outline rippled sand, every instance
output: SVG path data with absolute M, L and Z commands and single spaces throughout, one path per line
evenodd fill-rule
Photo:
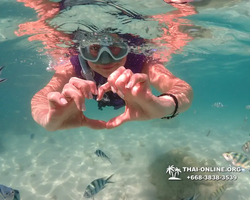
M 60 131 L 52 133 L 48 133 L 42 129 L 21 135 L 17 137 L 17 134 L 5 133 L 1 139 L 1 152 L 0 156 L 1 168 L 1 183 L 12 187 L 19 190 L 21 194 L 22 200 L 39 200 L 50 199 L 55 200 L 84 199 L 82 196 L 87 185 L 94 179 L 115 174 L 112 179 L 115 183 L 109 185 L 95 197 L 95 199 L 112 200 L 127 200 L 131 199 L 142 200 L 152 200 L 157 199 L 154 186 L 150 183 L 148 167 L 156 158 L 172 149 L 187 146 L 190 148 L 190 152 L 200 159 L 206 158 L 215 159 L 220 166 L 228 166 L 228 164 L 220 154 L 226 151 L 240 151 L 242 143 L 245 142 L 245 131 L 240 129 L 231 130 L 226 128 L 214 127 L 209 136 L 205 136 L 210 127 L 200 126 L 194 126 L 191 124 L 185 124 L 178 119 L 176 119 L 171 122 L 163 120 L 154 120 L 149 123 L 143 122 L 133 122 L 113 130 L 95 131 L 84 128 L 66 131 Z M 221 200 L 247 199 L 250 193 L 248 185 L 250 178 L 248 172 L 237 174 L 239 177 L 232 188 L 226 191 Z M 96 156 L 93 152 L 97 149 L 101 149 L 110 157 L 113 164 Z M 31 133 L 35 134 L 33 139 L 29 138 Z M 166 172 L 158 172 L 164 174 L 164 177 Z M 181 189 L 176 188 L 177 191 Z M 164 178 L 167 179 L 168 175 Z

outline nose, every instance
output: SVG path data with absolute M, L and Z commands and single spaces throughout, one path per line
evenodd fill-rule
M 113 58 L 110 56 L 108 52 L 103 52 L 100 57 L 99 59 L 99 63 L 102 64 L 108 64 L 114 62 Z

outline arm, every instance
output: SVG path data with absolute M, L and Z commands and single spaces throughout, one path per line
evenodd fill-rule
M 183 112 L 187 110 L 191 105 L 193 98 L 193 91 L 190 85 L 184 81 L 176 77 L 160 63 L 146 63 L 143 69 L 143 73 L 147 74 L 149 78 L 150 84 L 155 88 L 162 93 L 166 93 L 167 92 L 172 94 L 176 96 L 179 105 L 178 112 Z M 153 98 L 153 102 L 154 101 L 159 105 L 159 109 L 165 108 L 165 115 L 171 115 L 173 112 L 175 108 L 175 104 L 172 97 L 165 95 L 167 96 L 155 97 Z
M 184 81 L 176 77 L 160 63 L 154 63 L 146 63 L 143 69 L 143 73 L 147 74 L 150 82 L 152 86 L 162 93 L 170 93 L 176 96 L 179 106 L 178 112 L 183 112 L 187 110 L 191 105 L 193 98 L 193 91 L 190 85 Z M 189 41 L 193 40 L 193 38 L 179 30 L 181 25 L 185 24 L 192 27 L 191 21 L 181 17 L 197 14 L 196 8 L 191 5 L 187 4 L 170 4 L 177 9 L 164 15 L 153 16 L 157 19 L 162 23 L 166 23 L 170 29 L 164 31 L 167 31 L 159 41 L 167 41 L 166 45 L 169 47 L 169 51 L 159 52 L 165 56 L 160 56 L 162 61 L 166 62 L 170 58 L 171 54 L 175 53 L 188 43 Z M 155 97 L 154 101 L 158 103 L 161 108 L 165 108 L 166 115 L 170 115 L 174 112 L 175 104 L 171 96 L 167 96 Z M 154 55 L 155 58 L 158 58 L 159 56 Z

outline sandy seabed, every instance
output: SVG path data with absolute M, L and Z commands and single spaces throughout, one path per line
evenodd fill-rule
M 1 183 L 19 190 L 20 191 L 22 200 L 72 200 L 84 199 L 83 194 L 88 184 L 95 179 L 103 177 L 107 177 L 114 173 L 112 179 L 115 183 L 110 184 L 103 190 L 96 195 L 94 199 L 111 200 L 150 200 L 165 199 L 159 198 L 159 194 L 170 188 L 160 188 L 152 182 L 153 177 L 158 177 L 156 183 L 166 182 L 169 177 L 164 166 L 156 170 L 160 166 L 158 160 L 163 156 L 166 167 L 170 164 L 176 164 L 167 162 L 178 158 L 168 152 L 185 150 L 184 154 L 194 158 L 199 162 L 205 159 L 214 160 L 218 166 L 228 166 L 229 163 L 225 161 L 221 154 L 227 151 L 237 151 L 241 152 L 241 146 L 246 140 L 246 128 L 239 126 L 236 131 L 226 127 L 216 126 L 207 138 L 206 133 L 210 128 L 199 125 L 200 126 L 184 125 L 177 119 L 171 122 L 167 121 L 154 120 L 150 122 L 131 122 L 116 129 L 95 131 L 85 128 L 49 133 L 38 127 L 37 131 L 31 130 L 26 134 L 19 135 L 11 133 L 4 133 L 1 139 L 1 152 L 0 156 L 1 166 Z M 249 184 L 250 176 L 249 172 L 236 173 L 238 180 L 222 195 L 221 200 L 249 200 Z M 187 194 L 191 195 L 195 192 L 192 188 L 182 189 L 187 186 L 174 183 L 166 183 L 178 194 L 171 197 L 166 196 L 166 200 L 176 200 L 180 197 L 184 198 Z M 101 149 L 110 157 L 112 164 L 107 161 L 97 157 L 94 153 L 96 149 Z M 204 192 L 205 183 L 199 190 Z M 34 138 L 29 137 L 33 132 Z M 163 154 L 171 156 L 167 157 Z

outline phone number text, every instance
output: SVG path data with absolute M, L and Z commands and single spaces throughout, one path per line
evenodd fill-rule
M 188 178 L 186 179 L 197 181 L 235 181 L 239 178 L 238 177 L 237 175 L 191 175 L 186 177 Z

